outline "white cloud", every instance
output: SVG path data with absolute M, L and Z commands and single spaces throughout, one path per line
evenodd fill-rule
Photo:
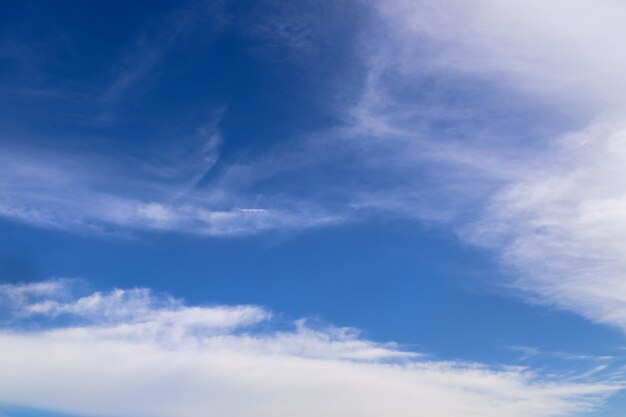
M 578 312 L 595 321 L 613 325 L 626 331 L 626 281 L 623 274 L 626 269 L 625 247 L 626 235 L 626 153 L 626 130 L 618 123 L 603 122 L 592 126 L 586 130 L 564 137 L 559 151 L 544 156 L 519 180 L 506 187 L 494 196 L 482 220 L 466 229 L 466 236 L 479 244 L 483 244 L 501 251 L 504 261 L 515 268 L 518 276 L 513 285 L 535 295 L 538 300 Z
M 177 325 L 182 328 L 234 328 L 244 325 L 254 324 L 266 320 L 271 316 L 268 312 L 253 306 L 241 306 L 234 308 L 215 307 L 211 308 L 193 308 L 185 307 L 178 301 L 170 298 L 156 299 L 147 289 L 115 290 L 107 294 L 98 292 L 71 300 L 63 300 L 63 297 L 52 297 L 67 288 L 68 281 L 51 281 L 47 282 L 17 286 L 10 284 L 0 286 L 0 295 L 12 314 L 19 318 L 38 316 L 48 316 L 52 317 L 67 316 L 82 318 L 105 323 L 115 324 L 119 322 L 132 323 L 143 325 L 147 323 L 160 327 Z
M 377 3 L 382 15 L 390 19 L 400 39 L 400 53 L 397 57 L 400 69 L 409 74 L 437 71 L 442 72 L 465 71 L 481 77 L 487 76 L 494 80 L 506 81 L 513 89 L 521 89 L 553 99 L 564 98 L 583 106 L 624 104 L 624 90 L 620 81 L 626 66 L 626 54 L 621 46 L 626 30 L 620 18 L 626 11 L 626 5 L 618 0 L 603 0 L 592 2 L 581 0 L 522 1 L 472 0 L 468 1 L 442 0 L 436 2 L 396 0 Z
M 625 272 L 626 209 L 626 129 L 622 120 L 626 110 L 626 93 L 622 80 L 626 67 L 626 53 L 621 46 L 626 30 L 619 17 L 626 14 L 626 5 L 620 1 L 497 1 L 487 0 L 426 2 L 401 0 L 376 3 L 385 24 L 382 38 L 372 40 L 371 69 L 367 92 L 354 110 L 358 133 L 371 132 L 374 139 L 384 140 L 403 150 L 398 160 L 423 166 L 436 162 L 428 171 L 444 180 L 427 190 L 440 207 L 447 207 L 438 200 L 448 201 L 457 217 L 452 219 L 466 240 L 497 251 L 512 278 L 508 284 L 533 300 L 574 311 L 592 320 L 626 329 L 626 285 Z M 458 99 L 449 103 L 437 96 L 465 83 L 480 86 L 474 94 L 487 94 L 477 101 Z M 546 134 L 541 127 L 550 118 L 570 121 Z M 502 117 L 519 117 L 520 123 L 513 128 L 499 129 Z M 440 120 L 456 128 L 428 131 L 424 126 Z M 429 79 L 441 80 L 434 92 L 426 83 L 424 89 L 409 90 Z M 398 85 L 428 99 L 405 98 Z M 524 110 L 533 105 L 545 110 L 540 116 Z
M 543 377 L 521 368 L 492 369 L 484 365 L 425 360 L 392 344 L 380 344 L 362 339 L 352 330 L 340 329 L 313 330 L 300 321 L 293 330 L 268 330 L 271 315 L 264 309 L 252 306 L 191 307 L 169 297 L 156 297 L 147 290 L 123 290 L 80 296 L 69 296 L 74 291 L 67 280 L 25 285 L 6 285 L 0 288 L 4 300 L 18 294 L 17 302 L 8 305 L 13 319 L 5 323 L 0 335 L 0 403 L 91 416 L 226 416 L 378 416 L 382 415 L 443 417 L 466 416 L 530 417 L 567 415 L 592 408 L 620 386 L 613 384 L 569 381 Z M 78 320 L 64 325 L 56 321 L 60 314 Z M 49 319 L 36 327 L 27 326 L 36 317 Z M 36 309 L 35 305 L 49 305 L 54 307 Z

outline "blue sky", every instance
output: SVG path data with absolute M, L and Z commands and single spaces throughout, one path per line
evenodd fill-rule
M 5 2 L 0 10 L 0 416 L 264 416 L 377 416 L 480 417 L 621 416 L 625 406 L 626 250 L 625 93 L 620 79 L 626 69 L 624 5 L 618 0 L 495 1 L 486 0 L 294 2 L 225 0 L 180 2 Z

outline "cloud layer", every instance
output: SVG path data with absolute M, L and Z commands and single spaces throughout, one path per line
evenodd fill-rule
M 443 417 L 466 416 L 530 417 L 566 415 L 591 408 L 617 389 L 619 385 L 593 382 L 571 382 L 541 376 L 522 368 L 490 368 L 484 365 L 424 360 L 420 355 L 402 350 L 393 344 L 381 344 L 362 339 L 353 330 L 332 328 L 314 330 L 300 320 L 290 329 L 272 329 L 271 314 L 263 308 L 252 306 L 188 306 L 168 296 L 156 296 L 146 289 L 116 290 L 107 293 L 77 294 L 77 286 L 70 281 L 56 281 L 0 286 L 0 303 L 5 319 L 0 335 L 0 403 L 89 416 L 161 416 L 166 417 L 215 415 L 244 417 L 251 416 L 378 416 L 382 415 Z

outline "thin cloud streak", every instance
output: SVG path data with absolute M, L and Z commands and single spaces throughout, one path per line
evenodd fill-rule
M 110 160 L 105 157 L 94 157 L 76 154 L 70 155 L 41 151 L 5 149 L 1 158 L 5 162 L 0 169 L 2 180 L 0 184 L 0 215 L 42 227 L 63 229 L 87 233 L 113 233 L 144 230 L 173 231 L 211 236 L 243 235 L 274 230 L 296 230 L 338 222 L 341 216 L 287 198 L 281 207 L 279 199 L 274 199 L 273 205 L 265 206 L 243 196 L 217 189 L 212 193 L 194 192 L 193 188 L 199 178 L 212 168 L 219 155 L 219 136 L 210 135 L 196 140 L 189 152 L 193 157 L 161 161 L 151 164 L 145 160 L 124 159 Z

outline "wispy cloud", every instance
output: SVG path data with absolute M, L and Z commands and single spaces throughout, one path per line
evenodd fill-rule
M 466 229 L 466 235 L 469 239 L 501 251 L 504 261 L 515 269 L 518 277 L 512 284 L 535 295 L 539 301 L 551 303 L 583 314 L 593 320 L 626 329 L 626 301 L 622 276 L 626 261 L 623 256 L 624 226 L 624 163 L 623 159 L 624 135 L 618 123 L 598 123 L 585 130 L 564 137 L 558 151 L 545 156 L 524 178 L 511 184 L 495 195 L 486 210 L 484 218 Z
M 402 350 L 393 344 L 380 344 L 360 338 L 354 330 L 331 328 L 313 330 L 300 320 L 289 330 L 271 330 L 271 313 L 257 306 L 189 306 L 168 296 L 157 296 L 145 289 L 118 290 L 79 295 L 69 281 L 51 281 L 24 285 L 14 284 L 0 286 L 1 304 L 9 318 L 0 331 L 0 361 L 3 371 L 0 377 L 0 403 L 82 415 L 141 416 L 166 416 L 219 414 L 225 416 L 319 416 L 377 416 L 389 413 L 398 416 L 484 416 L 512 417 L 558 416 L 588 410 L 620 387 L 617 383 L 573 382 L 545 377 L 521 368 L 490 368 L 484 365 L 425 360 L 415 353 Z
M 574 311 L 594 321 L 626 329 L 626 301 L 624 287 L 624 192 L 624 135 L 623 118 L 626 101 L 620 80 L 626 65 L 626 55 L 618 44 L 624 37 L 624 27 L 617 18 L 626 11 L 622 2 L 608 0 L 591 4 L 584 1 L 529 2 L 464 1 L 425 2 L 387 1 L 378 5 L 390 34 L 377 44 L 381 52 L 372 55 L 369 87 L 353 114 L 364 132 L 370 131 L 377 140 L 393 138 L 410 144 L 402 157 L 422 166 L 438 161 L 429 171 L 439 176 L 444 168 L 451 172 L 440 185 L 428 189 L 433 197 L 451 201 L 458 215 L 451 222 L 465 240 L 497 251 L 513 279 L 505 284 L 522 291 L 529 299 Z M 413 86 L 425 86 L 427 100 L 412 99 L 399 92 L 398 85 L 420 94 Z M 480 100 L 464 97 L 458 86 L 477 86 L 473 92 Z M 503 107 L 507 118 L 519 117 L 521 125 L 503 123 Z M 454 101 L 444 99 L 449 88 L 457 88 Z M 432 131 L 427 126 L 445 120 L 445 127 Z M 528 110 L 528 104 L 544 109 L 543 116 Z M 556 122 L 553 128 L 546 124 L 546 112 Z M 434 89 L 423 80 L 442 80 Z M 450 200 L 451 189 L 463 198 Z M 444 113 L 436 111 L 443 104 Z
M 319 225 L 336 223 L 341 215 L 297 200 L 278 196 L 269 204 L 253 195 L 245 195 L 239 187 L 229 189 L 229 181 L 220 181 L 220 186 L 209 189 L 197 189 L 197 184 L 215 164 L 218 158 L 221 138 L 213 123 L 198 130 L 197 135 L 187 140 L 188 146 L 157 156 L 150 154 L 138 156 L 119 155 L 115 157 L 75 153 L 71 154 L 39 149 L 8 147 L 3 149 L 0 186 L 0 215 L 43 227 L 65 229 L 86 233 L 126 233 L 139 230 L 160 230 L 216 236 L 249 234 L 273 230 L 298 230 Z
M 101 98 L 103 103 L 110 105 L 122 98 L 127 91 L 150 76 L 166 54 L 170 52 L 176 44 L 192 33 L 197 35 L 199 31 L 207 42 L 224 27 L 225 20 L 222 1 L 209 2 L 205 1 L 195 1 L 186 6 L 171 12 L 153 24 L 154 28 L 153 33 L 143 32 L 123 55 L 113 71 L 115 75 L 103 91 Z M 112 111 L 111 106 L 107 110 Z

